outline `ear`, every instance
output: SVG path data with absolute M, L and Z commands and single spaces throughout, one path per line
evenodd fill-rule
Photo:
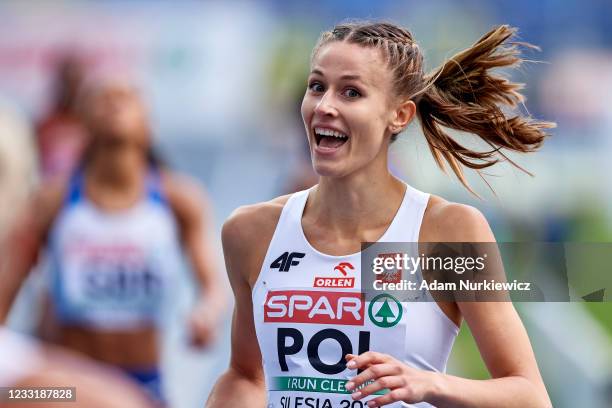
M 392 134 L 397 134 L 404 130 L 414 117 L 416 113 L 416 105 L 412 100 L 408 100 L 403 102 L 397 107 L 393 113 L 392 119 L 389 125 L 389 129 Z

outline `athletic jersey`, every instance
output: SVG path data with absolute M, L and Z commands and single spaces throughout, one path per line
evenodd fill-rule
M 355 403 L 344 386 L 348 379 L 356 375 L 358 371 L 347 369 L 344 357 L 347 353 L 360 354 L 369 350 L 388 354 L 413 367 L 425 370 L 444 372 L 458 328 L 444 313 L 435 301 L 404 302 L 391 295 L 382 292 L 368 300 L 361 294 L 360 253 L 343 256 L 332 256 L 320 252 L 310 245 L 303 232 L 301 221 L 309 190 L 293 194 L 284 206 L 252 294 L 255 327 L 262 356 L 268 394 L 268 407 L 281 408 L 348 408 L 365 407 L 371 396 Z M 393 220 L 378 242 L 418 242 L 420 227 L 429 196 L 407 185 L 405 196 Z M 385 406 L 394 407 L 430 407 L 425 403 L 410 405 L 398 402 Z
M 12 387 L 18 385 L 22 381 L 32 375 L 36 375 L 40 367 L 44 362 L 44 357 L 42 354 L 40 346 L 37 341 L 25 335 L 20 334 L 0 325 L 0 387 Z
M 119 211 L 103 211 L 88 199 L 84 192 L 84 178 L 81 171 L 72 178 L 64 205 L 52 227 L 48 249 L 51 293 L 57 315 L 61 322 L 105 330 L 126 329 L 158 323 L 166 296 L 173 282 L 172 275 L 178 268 L 179 257 L 178 236 L 174 216 L 162 193 L 158 174 L 152 169 L 147 176 L 145 195 L 137 204 L 128 209 Z

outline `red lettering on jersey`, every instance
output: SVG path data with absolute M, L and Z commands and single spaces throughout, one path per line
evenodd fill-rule
M 264 322 L 285 322 L 318 324 L 353 325 L 364 326 L 364 303 L 361 293 L 335 292 L 309 291 L 269 291 L 264 306 Z
M 341 288 L 350 288 L 354 287 L 355 281 L 354 277 L 347 278 L 337 277 L 315 277 L 313 286 L 316 287 Z

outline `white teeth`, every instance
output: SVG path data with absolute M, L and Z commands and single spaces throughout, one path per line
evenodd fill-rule
M 315 133 L 316 133 L 323 136 L 332 136 L 338 138 L 348 138 L 348 136 L 344 134 L 331 129 L 323 128 L 315 128 Z

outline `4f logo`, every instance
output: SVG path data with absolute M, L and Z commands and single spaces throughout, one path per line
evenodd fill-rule
M 300 261 L 298 260 L 305 256 L 305 253 L 295 252 L 285 252 L 270 264 L 270 269 L 279 269 L 280 272 L 285 272 L 289 271 L 290 267 L 298 265 Z

